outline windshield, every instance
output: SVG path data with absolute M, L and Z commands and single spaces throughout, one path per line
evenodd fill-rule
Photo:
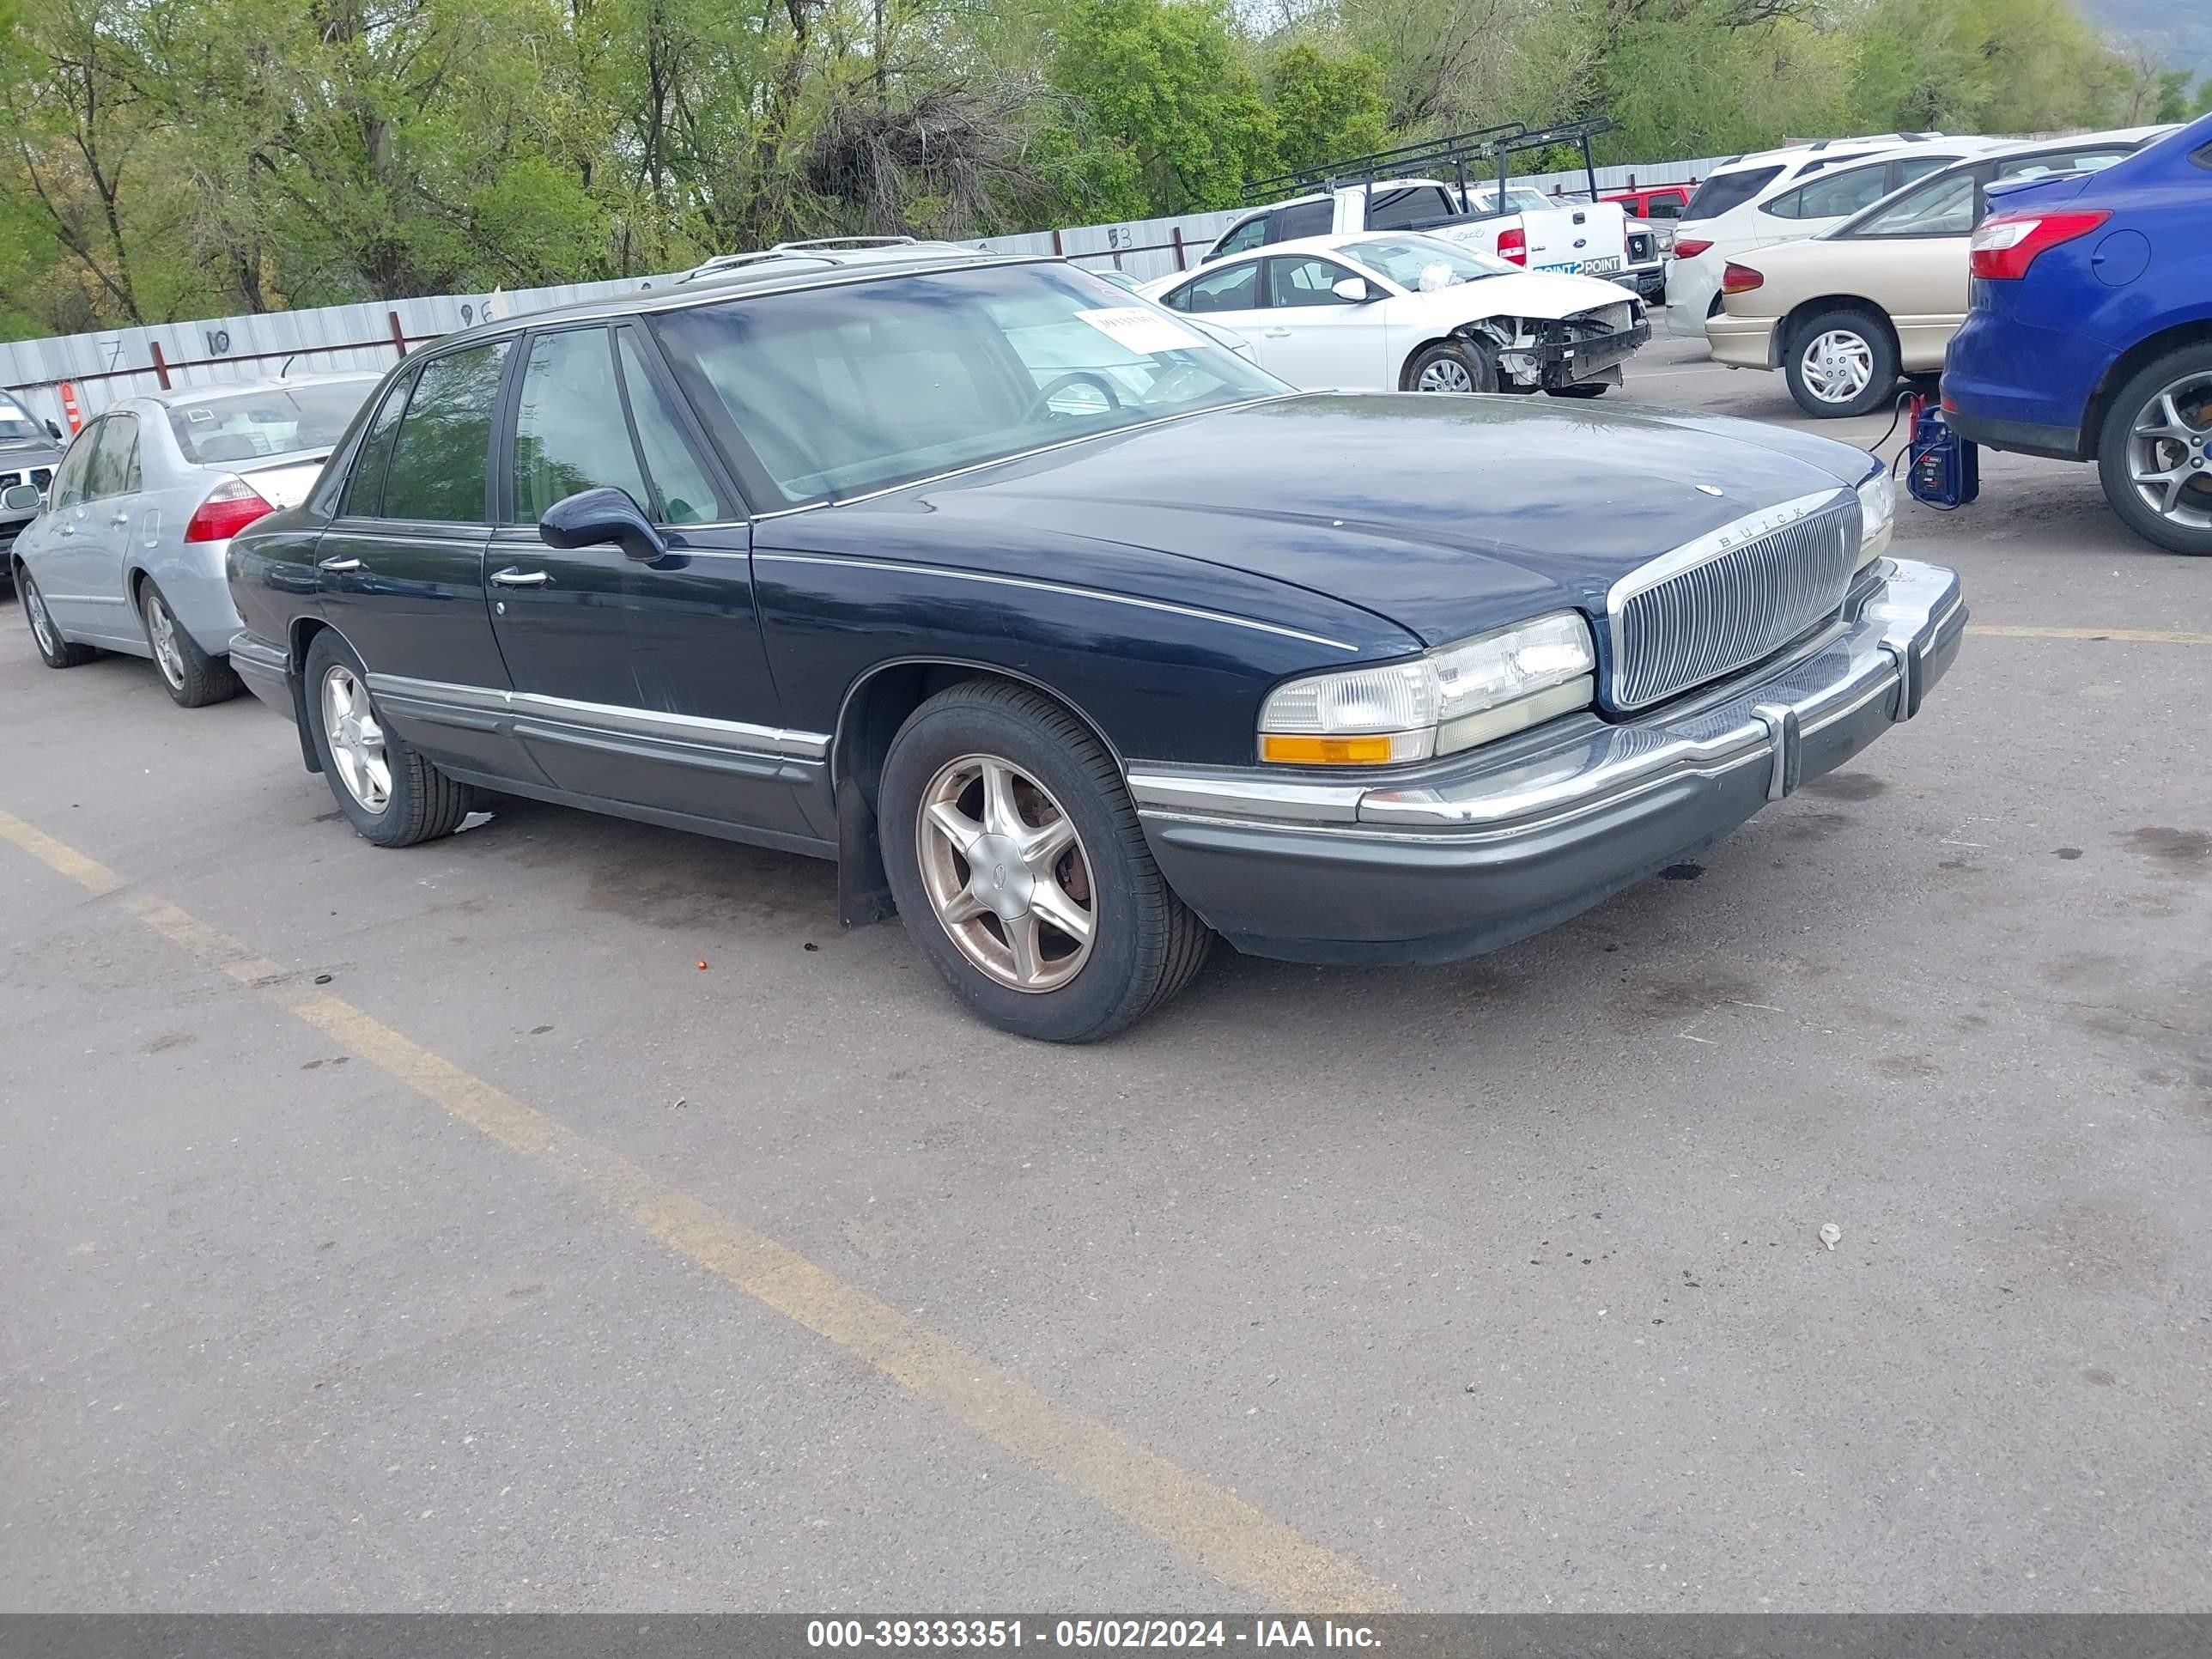
M 204 396 L 170 406 L 167 418 L 185 459 L 193 465 L 218 465 L 334 446 L 377 381 L 366 378 L 359 381 L 298 385 L 239 392 L 213 387 Z
M 667 313 L 654 320 L 695 404 L 721 412 L 776 492 L 792 503 L 845 497 L 1140 422 L 1280 394 L 1290 389 L 1170 314 L 1068 266 L 1032 264 L 938 272 L 741 299 Z
M 50 435 L 43 425 L 19 404 L 4 393 L 0 393 L 0 441 L 12 442 L 35 440 L 50 441 Z
M 1407 289 L 1418 292 L 1433 291 L 1487 276 L 1517 274 L 1521 268 L 1502 259 L 1437 238 L 1409 235 L 1347 243 L 1340 247 L 1340 252 Z

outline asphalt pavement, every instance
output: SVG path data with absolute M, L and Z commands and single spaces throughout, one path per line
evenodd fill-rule
M 1537 939 L 1449 969 L 1350 972 L 1219 956 L 1191 993 L 1118 1042 L 1081 1051 L 1025 1045 L 963 1016 L 896 924 L 841 931 L 829 866 L 535 805 L 507 805 L 453 840 L 395 854 L 352 836 L 285 724 L 252 701 L 179 711 L 140 659 L 45 670 L 18 616 L 0 631 L 0 1607 L 15 1610 L 1156 1610 L 1340 1605 L 1459 1610 L 2204 1610 L 2212 1584 L 2212 564 L 2157 552 L 2118 526 L 2086 467 L 1988 457 L 1983 501 L 1948 518 L 1904 503 L 1898 550 L 1962 570 L 1975 628 L 1923 714 L 1699 858 Z M 1802 423 L 1778 377 L 1723 370 L 1662 339 L 1630 367 L 1629 400 Z M 1880 418 L 1826 428 L 1871 444 Z

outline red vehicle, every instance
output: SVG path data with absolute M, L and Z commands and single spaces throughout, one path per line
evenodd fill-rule
M 1601 200 L 1620 204 L 1628 216 L 1652 221 L 1679 219 L 1695 188 L 1694 183 L 1655 185 L 1605 195 Z

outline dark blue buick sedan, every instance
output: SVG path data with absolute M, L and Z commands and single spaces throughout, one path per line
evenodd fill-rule
M 443 339 L 400 365 L 367 405 L 304 506 L 263 519 L 232 544 L 235 670 L 301 728 L 303 756 L 363 837 L 398 848 L 452 832 L 479 787 L 837 860 L 847 923 L 897 913 L 965 1003 L 1009 1031 L 1087 1041 L 1121 1029 L 1190 981 L 1218 933 L 1244 951 L 1329 963 L 1427 963 L 1487 951 L 1566 918 L 1718 837 L 1917 712 L 1956 653 L 1966 614 L 1953 572 L 1887 558 L 1893 488 L 1880 464 L 1842 443 L 1747 423 L 1490 397 L 1297 392 L 1164 311 L 1066 264 L 923 246 L 781 252 L 666 291 L 510 320 Z

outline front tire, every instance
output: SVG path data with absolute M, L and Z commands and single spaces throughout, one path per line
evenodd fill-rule
M 307 702 L 312 742 L 337 803 L 359 835 L 380 847 L 409 847 L 453 833 L 473 807 L 471 787 L 450 780 L 385 724 L 368 690 L 366 667 L 339 635 L 327 629 L 315 636 L 306 659 Z
M 76 667 L 91 660 L 96 653 L 93 647 L 65 640 L 46 609 L 35 581 L 27 568 L 18 568 L 15 583 L 19 597 L 40 658 L 52 670 Z
M 1408 363 L 1404 376 L 1405 390 L 1456 394 L 1497 392 L 1499 384 L 1496 368 L 1489 355 L 1464 341 L 1455 339 L 1433 343 L 1419 352 Z
M 1786 352 L 1786 376 L 1792 396 L 1803 410 L 1818 418 L 1845 418 L 1866 414 L 1885 404 L 1897 383 L 1899 373 L 1898 352 L 1887 330 L 1863 311 L 1839 307 L 1814 316 L 1794 330 Z
M 939 692 L 916 709 L 894 738 L 881 776 L 878 820 L 890 886 L 908 931 L 966 1006 L 1004 1030 L 1046 1042 L 1091 1042 L 1115 1035 L 1182 989 L 1204 962 L 1212 936 L 1160 876 L 1113 758 L 1066 709 L 1030 690 L 994 681 L 969 681 Z
M 2106 416 L 2098 439 L 2098 463 L 2101 485 L 2113 510 L 2131 530 L 2155 545 L 2177 553 L 2212 556 L 2212 343 L 2199 343 L 2166 353 L 2142 369 L 2120 389 Z
M 155 581 L 149 576 L 141 585 L 139 605 L 142 623 L 155 665 L 169 696 L 180 708 L 195 708 L 226 701 L 238 695 L 243 687 L 226 659 L 209 656 L 177 620 Z

